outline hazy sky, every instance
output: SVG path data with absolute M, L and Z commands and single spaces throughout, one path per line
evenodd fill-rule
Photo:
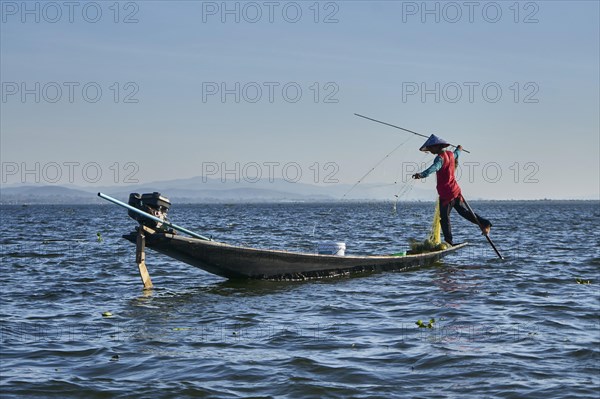
M 334 181 L 353 184 L 397 146 L 406 143 L 381 163 L 365 181 L 386 184 L 402 179 L 434 158 L 417 150 L 426 139 L 355 117 L 356 112 L 426 134 L 436 134 L 471 151 L 462 157 L 461 187 L 472 198 L 600 198 L 599 50 L 600 14 L 598 1 L 477 2 L 327 1 L 202 2 L 198 1 L 70 2 L 2 1 L 0 40 L 2 98 L 0 103 L 2 183 L 109 184 L 185 178 L 203 174 L 227 180 L 252 181 L 258 176 L 327 184 Z M 433 187 L 436 179 L 428 179 L 419 187 Z

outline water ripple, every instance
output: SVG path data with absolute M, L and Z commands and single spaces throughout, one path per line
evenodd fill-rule
M 132 246 L 119 237 L 135 225 L 113 206 L 2 207 L 3 229 L 0 233 L 0 351 L 0 387 L 3 397 L 123 397 L 203 397 L 476 398 L 595 398 L 600 385 L 597 362 L 600 356 L 599 235 L 584 228 L 599 223 L 598 203 L 473 203 L 478 210 L 494 220 L 493 238 L 508 260 L 499 261 L 475 227 L 452 215 L 457 241 L 472 241 L 472 245 L 435 265 L 410 272 L 373 273 L 365 276 L 304 282 L 227 281 L 149 251 L 147 261 L 156 288 L 150 292 L 142 291 Z M 433 209 L 431 204 L 399 204 L 397 216 L 391 212 L 391 204 L 347 204 L 175 205 L 171 218 L 177 223 L 227 242 L 268 248 L 313 251 L 320 240 L 346 241 L 348 254 L 389 254 L 406 248 L 408 239 L 426 237 Z M 40 226 L 39 235 L 33 238 L 23 225 Z M 417 320 L 431 324 L 431 328 L 417 326 Z M 39 224 L 53 217 L 56 223 Z

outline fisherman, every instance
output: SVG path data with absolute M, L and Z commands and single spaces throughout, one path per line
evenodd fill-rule
M 436 172 L 437 183 L 436 187 L 439 195 L 440 217 L 441 228 L 446 242 L 454 246 L 449 216 L 452 208 L 456 209 L 459 214 L 464 218 L 481 227 L 483 235 L 488 236 L 492 224 L 488 220 L 476 214 L 474 216 L 465 204 L 460 188 L 455 178 L 455 170 L 462 147 L 460 144 L 453 152 L 445 150 L 450 144 L 438 137 L 432 134 L 419 150 L 436 154 L 433 164 L 425 170 L 412 176 L 415 180 L 425 178 L 434 172 Z

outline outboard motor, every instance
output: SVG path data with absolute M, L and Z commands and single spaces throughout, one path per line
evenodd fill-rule
M 140 210 L 150 214 L 163 220 L 167 220 L 167 214 L 171 204 L 168 198 L 164 197 L 158 192 L 144 194 L 132 193 L 129 196 L 128 204 Z M 160 229 L 163 224 L 142 216 L 130 210 L 128 213 L 129 216 L 141 224 L 154 229 Z

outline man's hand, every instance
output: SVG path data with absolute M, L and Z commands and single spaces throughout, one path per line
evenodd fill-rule
M 422 177 L 420 173 L 415 173 L 417 174 L 413 174 L 412 177 L 414 179 L 421 179 Z

